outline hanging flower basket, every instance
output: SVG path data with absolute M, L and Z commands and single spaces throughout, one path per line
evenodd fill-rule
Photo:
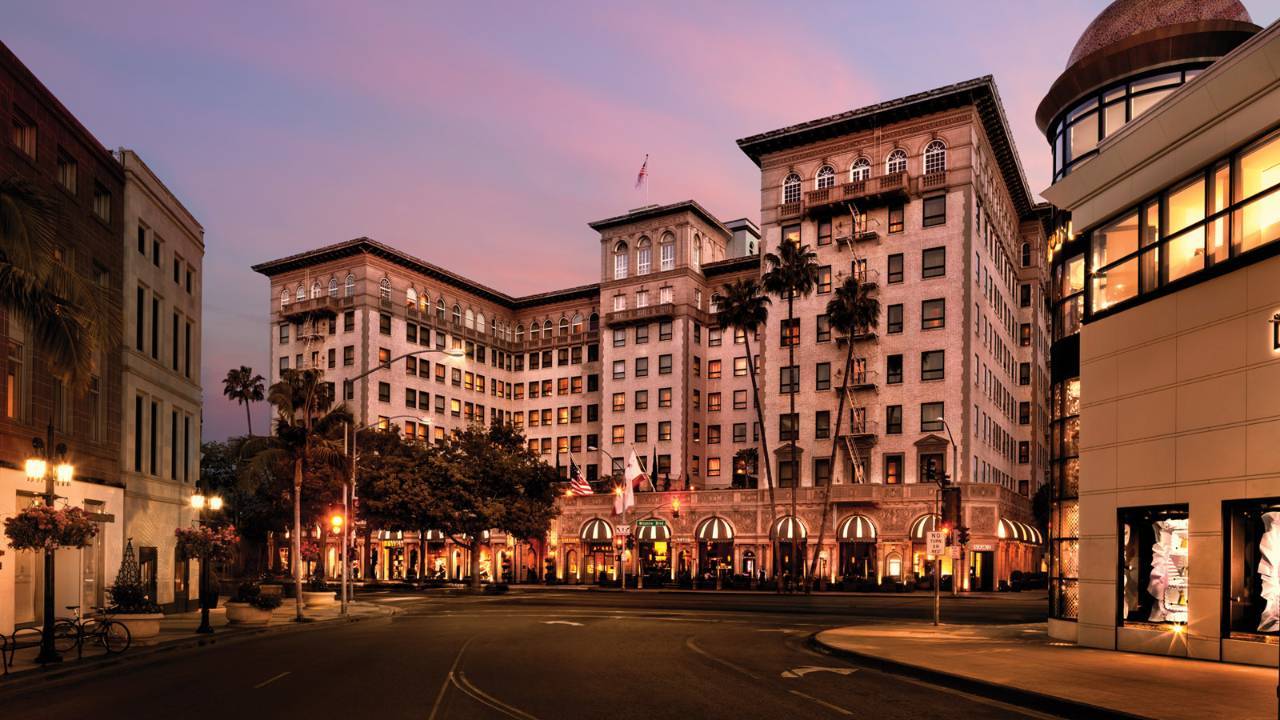
M 87 546 L 98 531 L 96 524 L 84 510 L 75 507 L 55 508 L 42 505 L 34 505 L 22 509 L 14 516 L 5 520 L 4 531 L 11 547 L 17 550 L 55 550 L 61 548 L 81 548 Z
M 210 561 L 224 561 L 231 558 L 239 541 L 239 537 L 234 526 L 229 525 L 219 528 L 200 527 L 196 528 L 176 528 L 177 548 L 182 557 L 190 559 L 206 559 Z

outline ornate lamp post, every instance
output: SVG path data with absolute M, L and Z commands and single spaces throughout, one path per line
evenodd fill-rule
M 47 507 L 53 507 L 56 496 L 56 486 L 70 486 L 75 474 L 74 466 L 67 461 L 67 446 L 63 443 L 54 444 L 54 428 L 51 422 L 47 429 L 47 439 L 32 438 L 33 455 L 25 461 L 24 469 L 28 479 L 34 482 L 45 482 L 45 490 L 40 496 Z M 54 647 L 55 567 L 54 550 L 46 547 L 44 561 L 44 585 L 42 634 L 40 650 L 35 662 L 42 664 L 59 662 L 63 659 Z
M 211 563 L 207 555 L 200 557 L 199 592 L 201 611 L 201 622 L 196 631 L 199 634 L 210 634 L 214 632 L 209 621 L 209 613 L 211 605 L 209 594 L 209 567 Z M 207 496 L 198 493 L 190 497 L 190 505 L 197 513 L 201 525 L 209 525 L 208 514 L 219 512 L 224 504 L 220 496 Z

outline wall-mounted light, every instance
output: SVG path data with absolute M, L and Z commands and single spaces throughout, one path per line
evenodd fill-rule
M 1280 312 L 1276 312 L 1273 316 L 1270 322 L 1272 327 L 1273 335 L 1273 350 L 1280 350 Z

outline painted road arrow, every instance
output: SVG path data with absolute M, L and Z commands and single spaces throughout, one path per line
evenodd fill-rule
M 857 670 L 853 668 L 837 667 L 802 666 L 781 672 L 781 677 L 786 678 L 799 678 L 811 673 L 824 672 L 830 672 L 845 676 L 850 675 Z

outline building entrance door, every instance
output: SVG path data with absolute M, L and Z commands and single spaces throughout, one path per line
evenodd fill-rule
M 15 626 L 33 625 L 41 620 L 43 576 L 43 555 L 29 550 L 15 551 L 15 584 L 14 588 Z
M 995 572 L 994 553 L 990 551 L 975 551 L 970 553 L 970 560 L 969 573 L 970 581 L 969 586 L 971 590 L 989 592 L 994 590 L 994 580 Z

